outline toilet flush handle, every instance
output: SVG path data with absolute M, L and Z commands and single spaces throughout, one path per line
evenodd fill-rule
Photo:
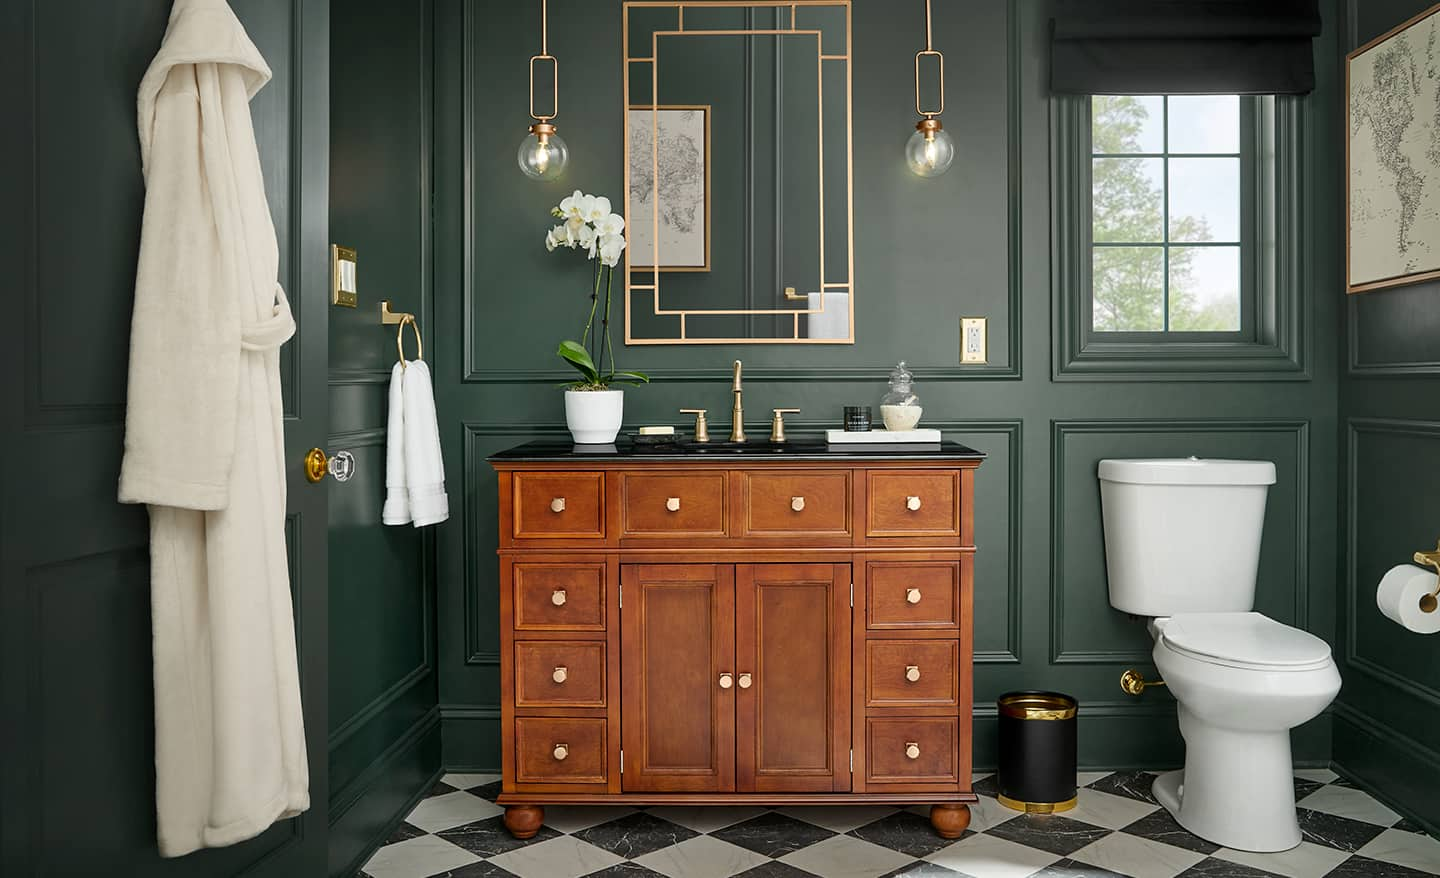
M 1120 681 L 1120 687 L 1127 694 L 1133 696 L 1140 696 L 1147 687 L 1166 686 L 1164 680 L 1145 680 L 1141 673 L 1132 668 L 1123 672 Z

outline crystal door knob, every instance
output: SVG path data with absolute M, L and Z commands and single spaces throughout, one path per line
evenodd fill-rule
M 722 673 L 719 678 L 719 684 L 722 689 L 730 689 L 733 685 L 733 676 L 729 673 Z
M 551 500 L 550 505 L 551 512 L 560 513 L 566 509 L 566 499 L 563 497 L 556 497 Z
M 906 602 L 912 604 L 918 604 L 922 597 L 920 589 L 911 587 L 906 589 Z
M 920 753 L 920 749 L 917 742 L 907 742 L 905 746 L 905 754 L 907 758 L 913 760 L 918 759 Z
M 680 498 L 676 497 L 669 497 L 666 501 L 666 509 L 671 512 L 675 512 L 680 510 Z
M 555 744 L 552 754 L 557 761 L 564 761 L 568 756 L 568 744 L 563 743 Z
M 552 680 L 557 684 L 566 682 L 568 675 L 568 669 L 563 666 L 558 666 L 554 668 L 552 675 Z
M 802 496 L 791 497 L 791 510 L 798 512 L 803 511 L 805 507 L 805 498 Z
M 906 498 L 906 508 L 911 511 L 916 511 L 920 509 L 922 504 L 919 496 L 912 495 Z
M 317 447 L 309 450 L 304 458 L 304 470 L 308 481 L 318 483 L 328 474 L 337 481 L 344 482 L 351 478 L 355 470 L 355 458 L 349 451 L 338 451 L 334 456 L 328 457 L 323 450 Z
M 910 682 L 917 682 L 921 677 L 921 673 L 919 667 L 916 665 L 906 665 L 905 677 Z
M 738 678 L 738 683 L 741 689 L 747 689 L 751 687 L 753 682 L 751 673 L 741 673 Z
M 552 604 L 556 606 L 563 606 L 567 600 L 567 595 L 565 589 L 557 589 L 552 592 L 551 599 Z

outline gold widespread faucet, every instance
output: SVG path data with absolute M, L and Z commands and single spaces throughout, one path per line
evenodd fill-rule
M 729 439 L 730 442 L 742 443 L 747 441 L 743 425 L 743 414 L 742 361 L 738 359 L 733 363 L 734 373 L 732 390 L 734 395 L 734 402 L 732 414 L 732 428 Z

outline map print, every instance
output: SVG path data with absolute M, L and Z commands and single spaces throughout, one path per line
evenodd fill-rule
M 1350 287 L 1387 281 L 1402 283 L 1440 269 L 1440 16 L 1438 7 L 1424 18 L 1352 58 L 1349 67 L 1348 123 L 1349 153 L 1349 216 L 1350 232 L 1349 281 Z
M 633 109 L 629 111 L 630 180 L 628 229 L 632 267 L 650 267 L 658 256 L 661 269 L 708 270 L 707 224 L 708 220 L 707 187 L 708 107 L 661 108 L 657 110 Z M 655 235 L 655 211 L 658 205 L 658 252 Z M 652 151 L 652 131 L 658 139 L 658 150 Z

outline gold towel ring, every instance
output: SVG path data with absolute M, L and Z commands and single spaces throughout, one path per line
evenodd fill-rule
M 407 314 L 402 317 L 397 328 L 397 349 L 399 360 L 403 368 L 408 368 L 403 345 L 403 330 L 407 324 L 412 327 L 417 347 L 416 360 L 423 359 L 423 341 L 416 321 L 413 315 Z

